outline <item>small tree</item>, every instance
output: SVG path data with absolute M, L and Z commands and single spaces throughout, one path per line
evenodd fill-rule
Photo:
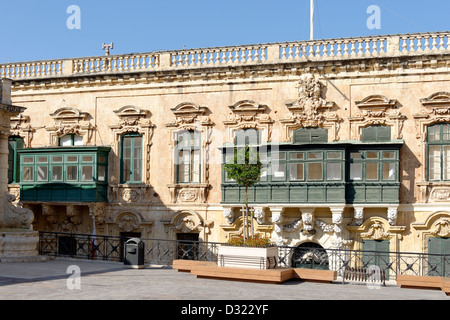
M 262 164 L 260 161 L 259 154 L 256 147 L 250 147 L 249 145 L 245 145 L 245 147 L 234 147 L 234 158 L 232 163 L 225 164 L 224 168 L 228 178 L 235 180 L 238 185 L 245 187 L 245 210 L 243 214 L 243 227 L 244 241 L 249 236 L 248 227 L 248 214 L 249 210 L 248 203 L 248 188 L 251 187 L 259 181 L 261 176 Z M 251 223 L 252 238 L 254 236 L 253 231 L 253 214 L 252 212 Z

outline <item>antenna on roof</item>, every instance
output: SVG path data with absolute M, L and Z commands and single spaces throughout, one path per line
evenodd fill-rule
M 112 41 L 111 43 L 107 45 L 108 44 L 103 43 L 102 45 L 102 49 L 104 50 L 106 49 L 105 55 L 108 56 L 110 55 L 110 49 L 114 49 L 114 45 Z
M 310 0 L 310 40 L 314 40 L 314 0 Z

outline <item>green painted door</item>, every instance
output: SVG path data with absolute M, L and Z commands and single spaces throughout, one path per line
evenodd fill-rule
M 428 250 L 429 254 L 430 254 L 428 258 L 427 275 L 431 276 L 448 277 L 450 276 L 450 238 L 429 237 L 428 242 Z
M 386 279 L 389 275 L 389 268 L 390 264 L 389 257 L 389 240 L 363 240 L 363 250 L 362 263 L 363 263 L 362 267 L 367 268 L 374 265 L 380 267 L 381 269 L 386 271 Z

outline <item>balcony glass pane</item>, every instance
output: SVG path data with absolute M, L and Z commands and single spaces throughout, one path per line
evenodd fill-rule
M 91 166 L 82 166 L 82 181 L 92 181 L 93 179 L 93 167 Z
M 383 180 L 395 180 L 396 176 L 396 169 L 395 171 L 396 166 L 395 163 L 385 163 L 387 162 L 383 163 Z
M 359 181 L 362 180 L 362 163 L 351 163 L 350 166 L 350 179 L 353 180 Z
M 105 181 L 106 179 L 106 167 L 104 166 L 98 166 L 98 181 Z
M 37 180 L 40 181 L 48 181 L 48 167 L 46 166 L 38 166 L 37 169 Z
M 62 176 L 63 168 L 62 166 L 52 166 L 52 181 L 61 181 L 63 180 Z
M 323 178 L 323 164 L 321 163 L 309 163 L 308 166 L 308 180 L 322 180 Z
M 342 180 L 342 176 L 341 163 L 337 163 L 331 162 L 329 163 L 327 163 L 327 180 Z
M 284 181 L 286 177 L 285 170 L 286 172 L 286 164 L 273 164 L 272 167 L 272 180 L 275 181 Z
M 378 180 L 378 163 L 366 163 L 366 180 Z
M 295 181 L 300 181 L 304 180 L 304 164 L 302 163 L 292 163 L 294 164 L 290 164 L 290 180 Z
M 78 179 L 78 167 L 76 166 L 67 166 L 66 180 L 69 181 L 77 181 Z
M 33 172 L 33 167 L 24 167 L 23 170 L 23 181 L 34 181 Z

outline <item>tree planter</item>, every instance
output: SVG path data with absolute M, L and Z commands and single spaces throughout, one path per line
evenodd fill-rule
M 254 247 L 231 246 L 223 245 L 219 247 L 218 256 L 218 266 L 227 267 L 252 268 L 255 269 L 267 269 L 276 268 L 278 261 L 278 247 L 275 246 L 262 248 Z

